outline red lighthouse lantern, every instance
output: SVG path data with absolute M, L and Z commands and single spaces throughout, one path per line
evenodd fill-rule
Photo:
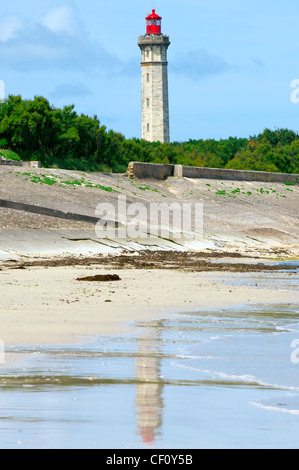
M 146 29 L 146 34 L 161 34 L 161 21 L 162 17 L 161 17 L 155 13 L 155 9 L 153 9 L 151 14 L 146 17 L 147 24 Z

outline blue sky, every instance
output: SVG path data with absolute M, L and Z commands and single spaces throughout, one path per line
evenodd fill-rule
M 291 102 L 291 82 L 299 78 L 299 39 L 297 2 L 290 0 L 283 2 L 275 0 L 252 1 L 188 0 L 181 2 L 175 0 L 155 0 L 155 10 L 162 18 L 162 32 L 169 35 L 171 43 L 168 53 L 170 119 L 171 141 L 184 141 L 189 139 L 226 138 L 230 136 L 245 137 L 261 132 L 265 128 L 287 127 L 299 132 L 299 104 Z M 77 112 L 92 116 L 96 114 L 103 125 L 123 134 L 128 138 L 141 136 L 141 122 L 140 51 L 137 45 L 138 36 L 145 33 L 145 16 L 153 7 L 152 0 L 134 0 L 122 1 L 84 0 L 62 1 L 38 0 L 11 0 L 2 4 L 0 19 L 0 80 L 4 81 L 6 94 L 20 94 L 26 99 L 42 94 L 55 106 L 74 104 Z

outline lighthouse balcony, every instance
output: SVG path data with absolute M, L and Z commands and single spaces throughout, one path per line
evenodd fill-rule
M 168 45 L 170 44 L 169 37 L 169 36 L 161 34 L 146 34 L 143 36 L 139 36 L 138 41 L 138 45 L 143 45 L 156 43 L 157 44 L 163 44 Z

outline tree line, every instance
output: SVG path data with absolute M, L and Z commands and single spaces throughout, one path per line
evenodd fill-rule
M 76 112 L 73 105 L 65 106 L 61 109 L 51 106 L 48 100 L 37 95 L 33 100 L 25 100 L 20 96 L 9 95 L 5 102 L 0 104 L 0 149 L 18 156 L 23 160 L 39 160 L 44 167 L 54 167 L 87 171 L 125 172 L 130 161 L 179 164 L 192 166 L 293 173 L 299 173 L 299 134 L 289 129 L 266 129 L 260 134 L 246 138 L 231 137 L 219 140 L 209 139 L 190 140 L 185 142 L 174 142 L 170 143 L 150 142 L 137 138 L 127 139 L 121 134 L 107 129 L 96 116 L 90 117 Z

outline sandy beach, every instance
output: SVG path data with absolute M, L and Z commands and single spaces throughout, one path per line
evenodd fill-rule
M 232 281 L 237 281 L 239 274 L 226 272 L 185 272 L 181 270 L 121 269 L 116 271 L 109 266 L 105 267 L 94 265 L 90 267 L 84 266 L 34 267 L 23 269 L 4 269 L 0 272 L 1 282 L 0 318 L 1 326 L 1 337 L 6 345 L 31 345 L 68 343 L 82 341 L 93 335 L 117 333 L 130 327 L 130 322 L 142 320 L 168 317 L 173 312 L 194 310 L 216 307 L 225 307 L 238 304 L 283 303 L 299 302 L 299 293 L 259 287 L 260 280 L 264 275 L 258 272 L 253 274 L 256 281 L 254 286 L 232 285 Z M 91 276 L 109 273 L 118 274 L 121 280 L 104 282 L 94 281 L 90 282 L 78 281 L 78 277 Z

